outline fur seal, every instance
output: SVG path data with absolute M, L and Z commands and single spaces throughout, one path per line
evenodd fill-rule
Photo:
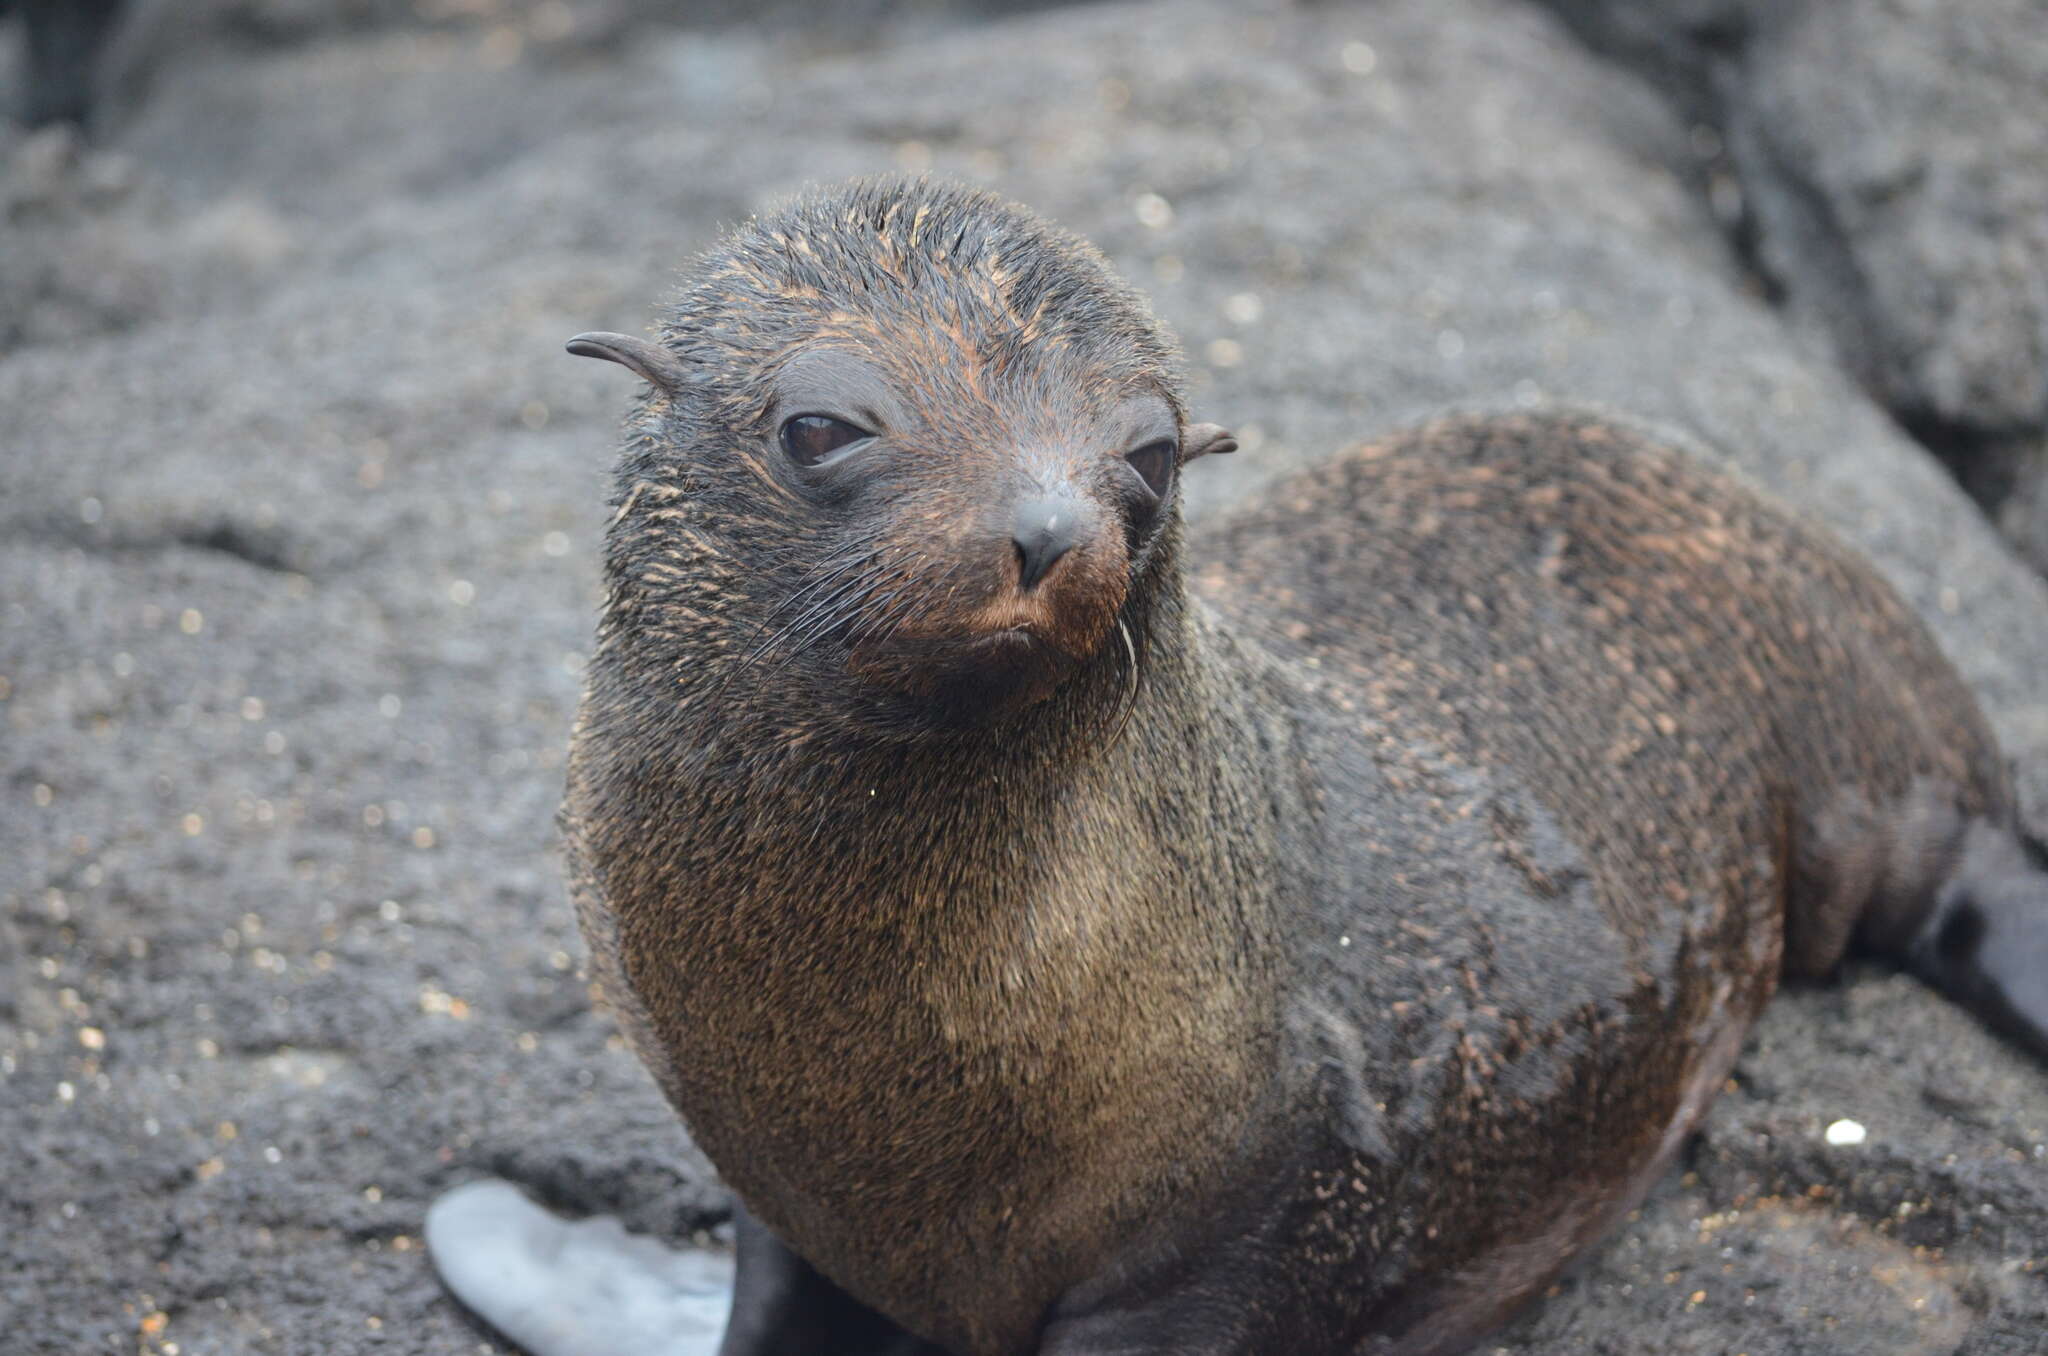
M 651 387 L 631 421 L 606 548 L 607 593 L 563 809 L 570 875 L 601 996 L 740 1202 L 737 1282 L 723 1354 L 1456 1353 L 1499 1325 L 1645 1194 L 1697 1121 L 1782 973 L 1825 974 L 1852 945 L 1896 956 L 2038 1050 L 2048 1050 L 2048 879 L 2016 840 L 2006 767 L 1970 695 L 1905 604 L 1852 552 L 1702 461 L 1610 417 L 1570 412 L 1451 418 L 1375 441 L 1274 486 L 1185 552 L 1178 503 L 1184 465 L 1232 443 L 1185 412 L 1172 340 L 1094 249 L 1015 206 L 956 185 L 879 180 L 815 194 L 740 228 L 700 264 L 656 341 L 582 335 L 571 349 L 627 365 Z

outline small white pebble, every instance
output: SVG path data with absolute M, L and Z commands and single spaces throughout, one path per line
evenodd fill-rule
M 1851 1146 L 1863 1144 L 1867 1137 L 1867 1130 L 1861 1123 L 1848 1119 L 1839 1119 L 1828 1125 L 1824 1133 L 1824 1137 L 1827 1143 L 1834 1146 Z

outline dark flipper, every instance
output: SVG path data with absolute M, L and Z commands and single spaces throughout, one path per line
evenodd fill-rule
M 472 1311 L 533 1356 L 882 1356 L 943 1356 L 837 1289 L 742 1210 L 737 1212 L 738 1262 L 719 1252 L 669 1249 L 654 1240 L 629 1234 L 609 1217 L 569 1222 L 538 1207 L 510 1182 L 480 1181 L 455 1189 L 433 1203 L 424 1230 L 429 1253 L 449 1289 Z
M 2011 832 L 1980 822 L 1969 828 L 1958 862 L 1936 894 L 1933 907 L 1902 957 L 1913 971 L 2040 1058 L 2048 1061 L 2048 873 L 2033 863 Z
M 918 1340 L 842 1291 L 774 1237 L 742 1207 L 736 1207 L 735 1220 L 738 1242 L 738 1269 L 730 1325 L 718 1356 L 943 1356 L 941 1349 Z
M 1787 974 L 1818 979 L 1831 973 L 1848 948 L 1897 962 L 2036 1056 L 2048 1061 L 2048 875 L 2008 825 L 1966 814 L 1948 789 L 1930 782 L 1918 784 L 1895 804 L 1875 808 L 1850 795 L 1809 824 L 1799 874 L 1802 886 L 1789 898 L 1785 940 Z

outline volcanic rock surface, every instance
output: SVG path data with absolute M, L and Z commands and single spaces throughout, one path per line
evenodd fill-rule
M 807 183 L 886 169 L 942 172 L 998 188 L 1096 240 L 1152 297 L 1189 349 L 1198 414 L 1236 427 L 1245 451 L 1191 472 L 1196 526 L 1273 475 L 1442 406 L 1597 401 L 1682 428 L 1868 552 L 1924 615 L 1979 694 L 2015 761 L 2035 835 L 2048 831 L 2048 592 L 1923 443 L 2041 447 L 2042 175 L 2019 104 L 1984 122 L 1985 81 L 2043 77 L 2038 4 L 1870 5 L 1871 14 L 1748 29 L 1705 78 L 1682 26 L 1632 46 L 1530 0 L 850 7 L 809 26 L 802 5 L 693 7 L 692 27 L 652 0 L 220 0 L 140 7 L 107 55 L 93 134 L 0 125 L 0 1133 L 0 1350 L 27 1353 L 447 1353 L 495 1345 L 439 1288 L 417 1241 L 426 1203 L 465 1178 L 502 1173 L 570 1212 L 609 1211 L 670 1238 L 717 1234 L 724 1194 L 582 988 L 551 823 L 592 615 L 610 448 L 630 383 L 559 348 L 577 330 L 646 328 L 678 267 L 727 225 Z M 1908 979 L 1861 969 L 1774 1003 L 1687 1158 L 1638 1216 L 1487 1350 L 1518 1353 L 2034 1353 L 2048 1329 L 2048 1074 Z M 1879 29 L 1968 11 L 1980 74 L 1908 62 Z M 20 73 L 20 34 L 3 33 L 0 78 Z

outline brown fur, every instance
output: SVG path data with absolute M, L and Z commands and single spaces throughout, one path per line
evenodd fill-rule
M 1451 1352 L 1497 1323 L 1646 1190 L 1718 1085 L 1789 952 L 1802 972 L 1831 967 L 1874 897 L 1920 912 L 1971 820 L 2008 814 L 2001 762 L 1969 695 L 1897 598 L 1848 552 L 1697 461 L 1602 417 L 1568 414 L 1454 419 L 1368 445 L 1283 484 L 1205 539 L 1188 589 L 1175 503 L 1121 530 L 1103 475 L 1126 449 L 1102 430 L 1124 398 L 1179 399 L 1171 345 L 1092 249 L 987 196 L 886 182 L 809 200 L 743 231 L 703 264 L 663 334 L 687 381 L 655 393 L 635 421 L 609 546 L 609 596 L 564 807 L 572 876 L 599 986 L 701 1146 L 756 1215 L 829 1278 L 914 1332 L 965 1356 L 1031 1352 Z M 1026 682 L 945 649 L 1014 606 L 1015 572 L 990 511 L 1017 466 L 1045 463 L 1093 496 L 1105 523 L 1038 606 L 1061 658 Z M 907 406 L 850 502 L 831 499 L 773 457 L 773 381 L 793 356 L 820 346 L 863 355 Z M 843 557 L 854 605 L 824 630 L 772 637 Z M 878 660 L 884 636 L 933 646 Z

